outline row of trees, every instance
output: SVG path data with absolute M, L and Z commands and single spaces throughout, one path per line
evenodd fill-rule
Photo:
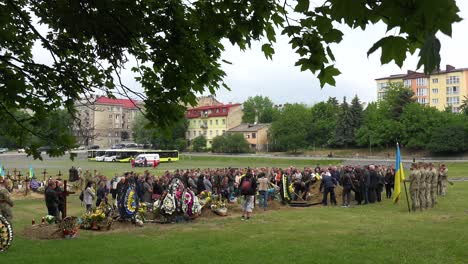
M 401 85 L 391 85 L 384 99 L 376 103 L 371 103 L 364 109 L 358 97 L 354 97 L 349 105 L 345 97 L 340 105 L 334 97 L 310 107 L 300 104 L 288 104 L 274 115 L 270 132 L 272 149 L 279 151 L 296 151 L 309 147 L 336 147 L 340 148 L 355 147 L 384 147 L 393 146 L 397 141 L 406 147 L 413 149 L 426 150 L 436 153 L 452 153 L 468 151 L 468 99 L 463 102 L 461 114 L 453 114 L 450 109 L 442 111 L 415 102 L 413 92 Z

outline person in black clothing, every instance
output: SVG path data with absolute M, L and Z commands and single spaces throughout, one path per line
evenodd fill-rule
M 199 194 L 205 190 L 204 179 L 204 175 L 202 174 L 198 177 L 197 184 L 197 190 Z
M 392 169 L 390 168 L 388 168 L 386 172 L 384 180 L 385 180 L 385 186 L 386 194 L 386 198 L 389 199 L 392 197 L 392 191 L 394 183 L 394 174 Z
M 59 181 L 56 181 L 56 186 L 55 191 L 57 195 L 58 199 L 58 204 L 59 218 L 57 219 L 62 219 L 64 214 L 64 198 L 63 189 L 62 187 L 63 183 Z
M 330 200 L 333 205 L 336 205 L 335 188 L 337 184 L 336 180 L 327 172 L 323 172 L 322 174 L 322 178 L 320 187 L 319 189 L 321 193 L 323 189 L 323 197 L 322 204 L 326 206 L 327 204 L 328 193 L 330 193 Z
M 155 200 L 159 199 L 163 193 L 163 189 L 161 184 L 160 181 L 162 181 L 158 178 L 157 177 L 153 183 L 153 196 Z
M 106 202 L 106 196 L 107 192 L 105 184 L 105 182 L 101 181 L 97 190 L 97 194 L 96 207 L 98 207 L 103 201 Z
M 53 181 L 49 181 L 48 186 L 45 192 L 45 196 L 46 204 L 48 211 L 48 215 L 52 215 L 56 218 L 56 222 L 59 218 L 59 209 L 58 211 L 59 199 L 56 190 L 56 183 Z
M 367 165 L 362 171 L 361 169 L 361 175 L 362 175 L 360 184 L 361 186 L 361 192 L 363 197 L 364 203 L 364 204 L 368 204 L 369 202 L 369 193 L 370 179 L 370 175 L 369 170 Z
M 369 203 L 375 203 L 376 199 L 376 195 L 378 182 L 378 176 L 376 170 L 375 172 L 375 167 L 374 165 L 370 165 L 369 168 L 369 176 L 370 182 L 368 192 L 369 199 Z
M 355 167 L 354 172 L 352 175 L 353 190 L 355 193 L 355 200 L 356 200 L 358 205 L 361 205 L 363 200 L 362 190 L 361 185 L 362 172 L 361 168 L 356 168 Z
M 245 196 L 244 197 L 244 200 L 242 204 L 243 212 L 242 216 L 242 220 L 249 220 L 251 217 L 254 206 L 254 199 L 255 193 L 257 189 L 257 182 L 255 178 L 253 176 L 250 169 L 249 169 L 244 177 L 243 176 L 240 182 L 240 187 L 241 195 Z

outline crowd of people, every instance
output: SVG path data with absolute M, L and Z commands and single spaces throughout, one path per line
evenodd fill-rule
M 134 188 L 140 202 L 152 203 L 159 199 L 167 190 L 172 180 L 177 178 L 196 195 L 205 192 L 210 192 L 232 202 L 239 198 L 242 200 L 243 213 L 242 219 L 249 220 L 256 201 L 260 209 L 267 210 L 269 200 L 277 199 L 283 203 L 300 200 L 304 201 L 309 198 L 311 185 L 317 184 L 322 205 L 337 205 L 336 188 L 341 188 L 341 196 L 342 206 L 363 205 L 382 201 L 382 194 L 385 190 L 385 198 L 390 199 L 393 191 L 395 175 L 394 167 L 382 165 L 354 166 L 307 167 L 300 169 L 295 167 L 281 168 L 231 168 L 179 169 L 171 172 L 166 170 L 160 177 L 153 175 L 147 170 L 143 173 L 126 172 L 121 175 L 117 173 L 110 179 L 102 175 L 91 176 L 89 170 L 83 174 L 81 168 L 70 170 L 70 180 L 77 181 L 84 185 L 80 195 L 80 199 L 88 212 L 102 203 L 108 203 L 111 196 L 113 205 L 116 209 L 130 183 Z M 411 169 L 411 173 L 408 181 L 413 210 L 423 210 L 435 206 L 438 195 L 445 195 L 447 191 L 447 169 L 443 163 L 438 169 L 432 163 L 413 163 Z M 54 216 L 58 222 L 63 214 L 64 205 L 63 182 L 59 180 L 49 180 L 45 189 L 45 200 L 48 214 Z M 6 185 L 2 178 L 0 185 L 0 210 L 3 215 L 11 218 L 11 207 L 13 203 L 7 194 Z

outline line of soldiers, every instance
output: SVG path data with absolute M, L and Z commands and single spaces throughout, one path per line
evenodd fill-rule
M 410 194 L 412 201 L 412 210 L 414 211 L 418 210 L 422 211 L 434 207 L 437 203 L 437 195 L 445 196 L 447 192 L 448 174 L 448 170 L 444 164 L 441 164 L 438 169 L 431 163 L 413 163 L 411 167 L 411 173 L 408 181 L 410 182 Z

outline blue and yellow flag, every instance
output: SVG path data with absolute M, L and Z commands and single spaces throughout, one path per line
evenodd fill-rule
M 397 144 L 396 157 L 395 174 L 394 189 L 393 196 L 393 200 L 395 204 L 399 201 L 401 190 L 401 182 L 405 180 L 403 165 L 401 161 L 401 156 L 398 142 Z
M 34 177 L 35 174 L 33 169 L 32 165 L 30 165 L 29 172 L 29 177 L 30 179 Z

